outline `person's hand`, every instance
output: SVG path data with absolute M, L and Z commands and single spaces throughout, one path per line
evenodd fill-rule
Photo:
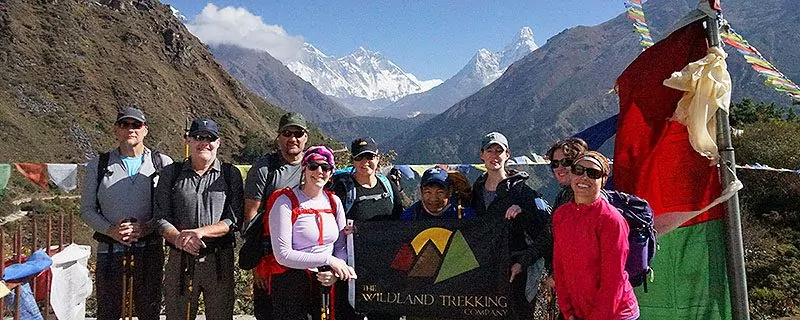
M 545 277 L 544 282 L 548 290 L 553 288 L 555 287 L 555 283 L 554 279 L 552 275 L 548 275 L 550 276 Z
M 355 229 L 353 225 L 349 224 L 345 226 L 342 231 L 344 232 L 344 235 L 349 235 L 354 233 Z
M 398 188 L 402 179 L 402 176 L 401 171 L 395 168 L 392 168 L 389 173 L 389 180 L 394 183 Z
M 323 271 L 317 273 L 317 280 L 324 286 L 329 286 L 333 285 L 337 279 L 338 278 L 334 277 L 334 276 L 332 271 Z
M 513 282 L 513 281 L 517 275 L 521 273 L 522 269 L 522 268 L 521 264 L 517 263 L 515 263 L 511 266 L 510 273 L 511 273 L 509 283 Z
M 117 224 L 113 225 L 106 230 L 106 234 L 112 238 L 116 241 L 126 246 L 131 246 L 134 240 L 132 236 L 134 233 L 134 228 L 131 222 L 123 222 L 125 219 L 121 219 Z
M 508 208 L 505 215 L 505 219 L 510 220 L 515 218 L 518 214 L 522 212 L 522 208 L 515 204 Z
M 267 277 L 261 277 L 259 273 L 254 270 L 252 270 L 253 280 L 256 287 L 265 290 L 268 288 L 268 281 Z
M 328 265 L 331 267 L 331 271 L 335 277 L 341 280 L 346 281 L 350 280 L 353 276 L 350 270 L 345 261 L 339 258 L 333 257 L 331 263 Z
M 205 236 L 201 229 L 189 229 L 187 230 L 183 230 L 178 234 L 176 243 L 178 247 L 182 250 L 187 252 L 193 255 L 199 255 L 199 250 L 206 247 L 205 243 L 201 239 Z
M 567 319 L 570 320 L 582 320 L 574 315 L 571 316 Z
M 139 240 L 145 232 L 145 231 L 147 227 L 145 222 L 142 222 L 138 221 L 136 222 L 127 222 L 127 223 L 132 229 L 132 231 L 130 235 L 131 239 L 131 242 L 135 242 Z

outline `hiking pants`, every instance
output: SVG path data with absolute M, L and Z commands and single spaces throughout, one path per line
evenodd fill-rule
M 163 246 L 159 241 L 153 244 L 141 247 L 134 247 L 129 250 L 134 258 L 133 271 L 133 295 L 135 316 L 142 320 L 158 320 L 161 309 L 163 268 L 164 264 L 164 255 Z M 123 271 L 123 262 L 124 252 L 118 252 L 112 249 L 110 253 L 97 253 L 97 267 L 95 276 L 97 304 L 97 311 L 96 315 L 98 320 L 116 320 L 121 319 Z M 109 246 L 100 242 L 99 246 Z M 112 247 L 121 247 L 119 244 Z
M 271 298 L 268 294 L 268 290 L 257 287 L 255 283 L 253 285 L 253 299 L 254 315 L 257 320 L 273 320 L 272 313 L 272 305 Z
M 233 311 L 235 298 L 234 291 L 234 257 L 233 248 L 220 249 L 206 255 L 194 256 L 177 249 L 170 248 L 169 255 L 165 270 L 165 291 L 166 315 L 168 320 L 187 320 L 187 304 L 191 301 L 190 315 L 188 319 L 195 319 L 197 314 L 199 297 L 202 292 L 205 308 L 205 318 L 209 320 L 229 320 L 233 318 Z M 191 268 L 193 264 L 194 274 L 184 274 L 182 266 Z M 191 282 L 191 290 L 188 289 Z
M 271 298 L 273 310 L 273 319 L 290 320 L 307 320 L 309 314 L 313 320 L 319 320 L 321 313 L 321 296 L 318 282 L 315 274 L 308 273 L 304 270 L 294 269 L 289 269 L 283 273 L 272 275 L 271 284 Z M 335 305 L 334 300 L 336 296 L 331 296 L 331 308 L 333 314 Z
M 536 300 L 535 298 L 532 302 L 528 302 L 525 292 L 527 280 L 527 268 L 523 267 L 521 273 L 516 276 L 510 287 L 509 307 L 510 315 L 509 319 L 518 319 L 523 320 L 534 319 L 534 312 Z

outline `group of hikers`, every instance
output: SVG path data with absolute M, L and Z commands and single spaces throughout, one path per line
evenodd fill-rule
M 243 182 L 239 169 L 220 160 L 217 155 L 223 139 L 216 121 L 206 117 L 193 121 L 185 138 L 190 157 L 180 163 L 143 145 L 150 125 L 141 109 L 122 108 L 113 123 L 117 147 L 89 162 L 82 198 L 81 216 L 95 232 L 98 243 L 96 277 L 97 319 L 117 319 L 134 311 L 139 319 L 159 319 L 163 295 L 167 319 L 195 319 L 201 294 L 207 319 L 232 319 L 235 299 L 234 259 L 235 231 L 259 240 L 240 252 L 239 265 L 253 270 L 253 304 L 255 319 L 321 319 L 320 289 L 333 293 L 333 313 L 337 319 L 398 319 L 402 314 L 360 314 L 347 302 L 348 280 L 358 276 L 348 261 L 346 237 L 354 231 L 348 221 L 447 219 L 468 219 L 489 216 L 509 221 L 509 311 L 513 319 L 533 319 L 535 302 L 527 290 L 529 267 L 541 260 L 553 276 L 542 283 L 555 288 L 562 319 L 639 319 L 639 308 L 625 269 L 628 250 L 628 224 L 601 191 L 610 173 L 609 160 L 575 137 L 555 143 L 547 153 L 554 176 L 562 186 L 553 210 L 540 194 L 527 185 L 528 174 L 512 170 L 507 166 L 511 153 L 507 138 L 499 132 L 486 133 L 477 151 L 487 171 L 470 185 L 462 174 L 437 167 L 429 168 L 421 175 L 420 200 L 404 208 L 404 194 L 396 174 L 381 175 L 379 165 L 381 153 L 371 137 L 355 139 L 350 146 L 352 167 L 337 174 L 333 152 L 326 146 L 307 146 L 308 126 L 302 115 L 288 112 L 280 119 L 276 139 L 278 150 L 255 161 Z M 169 248 L 165 265 L 164 242 Z

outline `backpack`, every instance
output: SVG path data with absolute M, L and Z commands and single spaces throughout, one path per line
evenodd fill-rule
M 356 198 L 356 189 L 353 177 L 354 172 L 353 167 L 349 167 L 337 170 L 334 174 L 331 179 L 334 183 L 341 181 L 344 185 L 347 192 L 345 197 L 342 201 L 345 213 L 347 213 L 356 201 L 371 200 L 378 200 L 386 198 L 390 199 L 393 206 L 395 202 L 394 193 L 391 184 L 387 177 L 380 173 L 377 173 L 376 175 L 384 190 L 382 194 L 378 195 L 364 196 Z
M 237 263 L 240 268 L 244 270 L 250 270 L 256 267 L 264 256 L 271 253 L 271 247 L 270 238 L 263 238 L 263 231 L 264 227 L 262 218 L 266 209 L 266 204 L 256 213 L 249 225 L 240 233 L 243 240 L 243 244 L 239 251 Z M 274 161 L 277 159 L 273 155 L 269 155 L 267 166 L 268 174 L 267 181 L 271 181 L 271 177 L 278 168 L 283 165 L 280 161 Z M 261 199 L 268 199 L 270 195 L 263 194 Z M 266 185 L 264 191 L 270 186 Z
M 271 194 L 267 202 L 263 216 L 262 221 L 263 226 L 262 233 L 263 238 L 270 239 L 269 216 L 269 212 L 278 198 L 285 195 L 289 198 L 292 210 L 292 216 L 291 220 L 293 225 L 297 220 L 301 214 L 311 214 L 320 215 L 326 213 L 336 216 L 336 204 L 333 193 L 327 190 L 322 190 L 328 197 L 330 205 L 330 209 L 325 209 L 321 210 L 315 209 L 301 209 L 297 198 L 292 189 L 287 187 L 276 191 Z M 270 252 L 262 257 L 260 261 L 257 265 L 256 270 L 261 276 L 268 279 L 268 294 L 271 294 L 271 275 L 284 273 L 288 268 L 279 264 L 275 258 L 273 253 Z M 320 224 L 318 242 L 321 246 L 323 243 L 323 230 Z
M 657 249 L 657 233 L 654 227 L 654 213 L 646 200 L 633 195 L 617 191 L 603 190 L 603 194 L 610 204 L 619 210 L 621 214 L 625 219 L 628 225 L 630 230 L 628 238 L 629 244 L 629 250 L 627 260 L 625 266 L 625 270 L 628 274 L 631 285 L 635 287 L 643 284 L 645 292 L 647 292 L 647 275 L 653 272 L 651 265 Z

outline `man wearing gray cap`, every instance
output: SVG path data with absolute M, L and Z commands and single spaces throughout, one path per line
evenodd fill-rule
M 264 243 L 262 218 L 265 202 L 274 191 L 288 187 L 294 187 L 300 184 L 302 173 L 301 162 L 308 138 L 307 123 L 301 113 L 289 112 L 280 117 L 276 140 L 278 147 L 277 151 L 263 156 L 256 160 L 247 175 L 244 190 L 244 219 L 247 227 L 243 234 L 247 243 L 244 247 L 250 248 L 249 244 L 253 244 L 257 249 L 246 252 L 240 251 L 239 260 L 239 266 L 245 269 L 252 269 L 264 254 L 271 249 L 270 245 Z M 253 290 L 254 316 L 259 320 L 272 319 L 272 306 L 268 288 L 269 281 L 253 272 L 254 281 Z M 246 256 L 254 256 L 249 265 L 244 262 Z
M 160 313 L 163 259 L 163 240 L 154 230 L 154 223 L 151 198 L 154 179 L 163 166 L 173 162 L 170 158 L 146 147 L 143 142 L 148 133 L 148 123 L 143 112 L 135 108 L 125 108 L 118 112 L 113 128 L 118 148 L 102 154 L 89 162 L 81 199 L 81 217 L 95 232 L 94 237 L 98 242 L 97 268 L 96 273 L 97 319 L 117 319 L 121 318 L 123 298 L 134 304 L 136 315 L 139 319 L 158 319 Z M 135 287 L 123 290 L 123 272 L 126 277 L 132 277 Z M 122 262 L 132 258 L 136 265 L 128 268 Z
M 233 315 L 234 299 L 234 257 L 235 237 L 233 232 L 239 229 L 242 213 L 242 178 L 239 170 L 229 164 L 221 162 L 217 155 L 221 142 L 219 127 L 212 119 L 202 118 L 192 122 L 187 139 L 191 157 L 186 161 L 165 167 L 156 189 L 155 201 L 159 232 L 168 242 L 170 248 L 165 271 L 166 314 L 168 319 L 194 319 L 197 313 L 199 296 L 202 292 L 206 319 L 231 319 Z

